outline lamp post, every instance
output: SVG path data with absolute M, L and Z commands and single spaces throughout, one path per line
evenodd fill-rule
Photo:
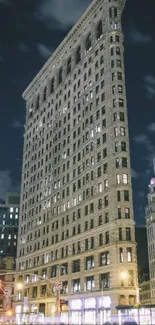
M 56 288 L 57 292 L 56 297 L 57 298 L 56 303 L 57 311 L 57 315 L 58 325 L 60 322 L 60 296 L 61 282 L 60 271 L 61 269 L 65 269 L 65 267 L 61 265 L 56 265 L 57 271 L 57 279 Z
M 127 272 L 122 272 L 121 274 L 121 278 L 125 280 L 126 279 L 127 279 L 131 278 L 133 282 L 136 289 L 136 304 L 140 305 L 138 304 L 140 304 L 139 291 L 140 290 L 136 283 L 134 278 Z

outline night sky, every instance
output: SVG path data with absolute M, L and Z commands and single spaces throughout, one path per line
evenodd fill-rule
M 20 186 L 21 165 L 22 163 L 23 129 L 25 114 L 25 104 L 22 98 L 22 93 L 29 83 L 47 60 L 49 56 L 58 45 L 87 6 L 90 4 L 91 0 L 0 0 L 0 153 L 0 197 L 4 199 L 6 190 L 19 190 Z M 153 165 L 152 160 L 155 153 L 155 58 L 155 22 L 154 18 L 155 6 L 155 0 L 127 0 L 123 18 L 123 25 L 125 36 L 125 54 L 128 109 L 130 136 L 133 189 L 135 216 L 138 225 L 144 224 L 144 208 L 147 202 L 147 198 L 148 186 L 150 179 L 153 175 Z

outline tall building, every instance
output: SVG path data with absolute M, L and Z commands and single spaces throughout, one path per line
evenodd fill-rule
M 149 186 L 148 203 L 148 204 L 145 210 L 146 221 L 147 237 L 148 248 L 149 268 L 150 278 L 151 298 L 153 303 L 155 303 L 155 177 L 153 177 L 150 182 Z M 155 172 L 155 167 L 154 169 L 154 174 Z
M 50 281 L 53 286 L 57 281 L 57 265 L 62 265 L 60 278 L 62 282 L 61 295 L 62 299 L 68 300 L 70 315 L 70 323 L 79 324 L 96 323 L 96 314 L 98 318 L 98 324 L 103 323 L 105 310 L 114 313 L 116 305 L 125 304 L 131 304 L 135 302 L 138 283 L 135 235 L 133 211 L 131 177 L 127 109 L 125 84 L 124 61 L 123 57 L 124 51 L 121 18 L 125 2 L 124 0 L 94 0 L 28 87 L 23 94 L 26 104 L 26 116 L 23 161 L 22 177 L 21 210 L 19 226 L 19 237 L 17 259 L 17 269 L 20 274 L 20 281 L 26 281 L 25 291 L 28 296 L 31 313 L 35 310 L 42 311 L 47 315 L 53 315 L 55 300 L 50 297 Z M 22 301 L 22 296 L 20 292 L 16 310 L 21 311 Z M 122 276 L 125 272 L 127 276 L 123 280 Z M 64 312 L 61 319 L 66 317 Z
M 15 276 L 13 273 L 15 273 L 15 262 L 17 246 L 18 226 L 19 215 L 20 197 L 19 193 L 7 193 L 5 202 L 0 204 L 0 320 L 2 321 L 2 316 L 12 316 L 13 298 L 13 283 Z
M 18 228 L 19 213 L 20 201 L 20 197 L 19 193 L 7 193 L 5 202 L 0 204 L 0 258 L 2 259 L 7 257 L 8 256 L 16 257 L 17 244 Z

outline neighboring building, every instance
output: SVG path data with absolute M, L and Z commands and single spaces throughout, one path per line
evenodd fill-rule
M 20 197 L 19 193 L 7 193 L 5 202 L 0 202 L 0 317 L 12 315 L 13 295 L 13 283 L 15 276 L 14 274 L 10 274 L 11 272 L 15 272 L 15 262 L 17 245 L 18 227 L 19 213 L 20 201 Z
M 41 70 L 25 91 L 23 96 L 26 102 L 26 115 L 24 145 L 21 196 L 21 207 L 17 261 L 17 269 L 21 275 L 16 279 L 24 282 L 28 297 L 31 312 L 41 311 L 48 315 L 52 315 L 55 308 L 55 299 L 51 299 L 49 281 L 55 286 L 57 279 L 57 264 L 64 266 L 61 275 L 62 284 L 61 298 L 68 300 L 71 318 L 70 323 L 87 324 L 96 322 L 96 314 L 98 318 L 97 324 L 103 323 L 105 312 L 104 307 L 110 307 L 113 314 L 117 305 L 135 303 L 136 297 L 136 289 L 138 285 L 136 247 L 133 211 L 130 159 L 124 64 L 124 41 L 121 24 L 121 18 L 125 0 L 94 0 Z M 15 310 L 20 313 L 23 303 L 21 292 L 17 292 L 18 302 Z M 128 277 L 123 281 L 121 277 L 124 271 Z M 37 274 L 44 278 L 43 282 L 38 281 Z M 68 316 L 63 313 L 62 319 Z M 31 277 L 27 273 L 36 274 Z
M 148 281 L 142 281 L 144 282 L 140 283 L 139 288 L 140 286 L 140 303 L 143 305 L 147 304 L 151 304 L 152 303 L 151 296 L 150 284 L 150 280 L 146 280 Z
M 19 193 L 7 193 L 5 202 L 0 204 L 0 258 L 4 258 L 8 256 L 11 257 L 16 257 L 17 244 L 18 228 L 19 213 L 20 201 L 20 197 Z
M 148 246 L 149 267 L 150 278 L 150 282 L 151 294 L 152 303 L 155 303 L 155 177 L 153 177 L 150 182 L 149 186 L 148 203 L 148 204 L 145 211 L 146 219 L 147 238 Z
M 15 258 L 13 257 L 9 257 L 9 256 L 4 259 L 1 259 L 0 262 L 0 322 L 2 322 L 3 318 L 4 317 L 8 317 L 13 316 L 13 307 L 14 293 L 15 267 Z M 12 275 L 11 273 L 12 271 Z
M 149 277 L 149 267 L 148 256 L 147 237 L 146 227 L 136 227 L 135 230 L 135 234 L 137 245 L 137 252 L 138 270 L 138 275 L 139 283 L 147 279 L 148 281 Z

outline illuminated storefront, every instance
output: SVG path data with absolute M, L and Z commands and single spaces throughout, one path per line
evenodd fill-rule
M 64 324 L 84 325 L 84 324 L 89 325 L 102 324 L 107 321 L 110 321 L 111 311 L 110 313 L 111 300 L 109 296 L 105 297 L 98 297 L 94 298 L 78 299 L 70 300 L 69 303 L 69 312 L 62 312 L 61 315 L 61 322 L 66 323 Z
M 136 321 L 138 325 L 155 325 L 155 305 L 146 305 L 142 306 L 139 306 L 141 307 L 137 308 L 133 306 L 119 306 L 117 307 L 118 313 L 119 324 L 121 325 L 122 324 L 126 321 L 130 319 L 132 319 Z

